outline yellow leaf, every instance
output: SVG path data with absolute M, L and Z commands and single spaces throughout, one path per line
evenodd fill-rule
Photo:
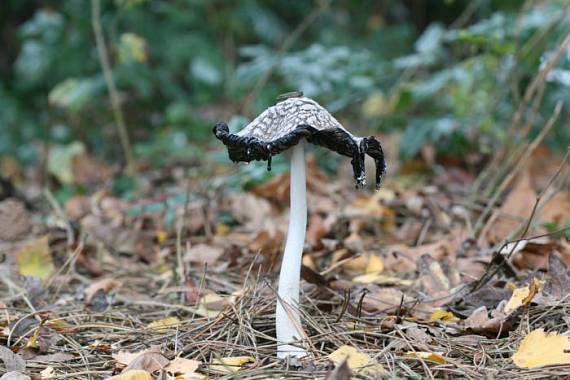
M 168 232 L 167 232 L 163 230 L 157 230 L 155 233 L 156 238 L 159 243 L 164 243 L 168 237 Z
M 210 364 L 210 369 L 228 374 L 234 373 L 240 370 L 243 364 L 250 363 L 255 363 L 255 358 L 248 356 L 239 356 L 237 357 L 230 357 L 218 359 L 214 359 L 211 366 Z
M 16 254 L 16 261 L 18 265 L 20 274 L 27 276 L 34 276 L 44 280 L 48 278 L 54 270 L 54 266 L 49 249 L 48 237 L 44 236 L 22 247 Z
M 568 336 L 560 335 L 557 332 L 546 334 L 543 329 L 538 329 L 529 333 L 523 340 L 518 350 L 512 357 L 514 364 L 521 368 L 526 368 L 530 369 L 548 365 L 563 364 L 570 364 L 570 353 L 565 351 L 570 351 L 570 340 Z
M 338 367 L 346 358 L 348 367 L 353 370 L 363 370 L 367 372 L 377 372 L 384 371 L 384 368 L 379 364 L 374 361 L 366 354 L 351 346 L 343 345 L 327 356 Z
M 368 262 L 366 266 L 365 273 L 369 274 L 372 273 L 378 273 L 382 272 L 384 268 L 384 264 L 382 258 L 379 257 L 375 255 L 370 255 Z
M 30 337 L 26 344 L 26 347 L 29 348 L 38 348 L 38 340 L 40 333 L 40 328 L 38 327 L 36 328 L 35 329 L 33 335 Z
M 121 374 L 107 378 L 106 380 L 152 380 L 152 377 L 150 373 L 144 370 L 134 369 Z
M 430 320 L 433 321 L 449 321 L 457 319 L 453 313 L 448 311 L 442 310 L 435 310 L 432 314 Z
M 507 314 L 509 314 L 520 307 L 520 306 L 529 304 L 537 293 L 542 289 L 544 282 L 534 278 L 532 282 L 528 285 L 520 288 L 514 289 L 511 297 L 505 306 L 504 311 Z
M 357 276 L 352 279 L 352 282 L 363 284 L 395 285 L 408 286 L 412 285 L 412 281 L 408 280 L 401 279 L 397 277 L 379 274 L 377 273 L 370 273 L 358 276 Z
M 177 357 L 169 363 L 165 368 L 166 371 L 175 374 L 184 375 L 194 373 L 198 369 L 200 362 L 196 360 L 188 359 L 180 357 Z
M 147 328 L 152 330 L 159 331 L 163 331 L 174 328 L 178 327 L 180 323 L 179 319 L 175 317 L 169 317 L 164 319 L 163 319 L 152 322 L 148 324 Z
M 445 363 L 445 359 L 442 354 L 443 353 L 433 352 L 429 352 L 415 351 L 417 352 L 409 351 L 411 352 L 407 352 L 403 355 L 410 357 L 413 357 L 421 359 L 426 360 L 432 361 L 440 364 L 444 364 Z

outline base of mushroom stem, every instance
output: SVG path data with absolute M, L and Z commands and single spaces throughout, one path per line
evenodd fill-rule
M 287 344 L 282 344 L 284 345 L 279 345 L 278 348 L 277 355 L 278 359 L 297 358 L 302 358 L 307 356 L 308 352 L 302 348 L 295 346 Z

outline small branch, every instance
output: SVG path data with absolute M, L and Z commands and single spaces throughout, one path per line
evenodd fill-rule
M 104 37 L 100 21 L 101 11 L 100 0 L 91 0 L 92 10 L 92 23 L 100 62 L 109 94 L 114 117 L 121 145 L 124 153 L 127 166 L 127 172 L 131 175 L 135 175 L 135 164 L 132 151 L 127 129 L 120 103 L 119 96 L 113 76 L 107 48 Z

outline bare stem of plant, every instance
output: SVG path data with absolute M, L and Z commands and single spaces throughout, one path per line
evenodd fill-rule
M 127 172 L 132 176 L 135 172 L 135 164 L 127 129 L 120 103 L 118 92 L 113 76 L 107 48 L 102 29 L 100 19 L 101 8 L 100 4 L 100 0 L 91 0 L 92 10 L 92 24 L 94 32 L 98 54 L 100 62 L 109 94 L 110 100 L 120 142 L 124 153 L 127 166 Z

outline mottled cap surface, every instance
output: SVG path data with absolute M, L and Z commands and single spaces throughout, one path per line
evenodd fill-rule
M 352 165 L 357 186 L 363 186 L 366 182 L 364 163 L 364 155 L 368 154 L 376 161 L 376 184 L 379 188 L 386 167 L 381 144 L 373 137 L 356 137 L 349 132 L 323 107 L 312 99 L 303 96 L 287 98 L 268 108 L 238 133 L 231 134 L 226 123 L 220 121 L 214 128 L 214 135 L 227 146 L 230 159 L 236 162 L 249 162 L 253 160 L 271 160 L 271 157 L 295 145 L 304 137 L 308 142 L 326 147 L 338 153 L 352 158 Z

